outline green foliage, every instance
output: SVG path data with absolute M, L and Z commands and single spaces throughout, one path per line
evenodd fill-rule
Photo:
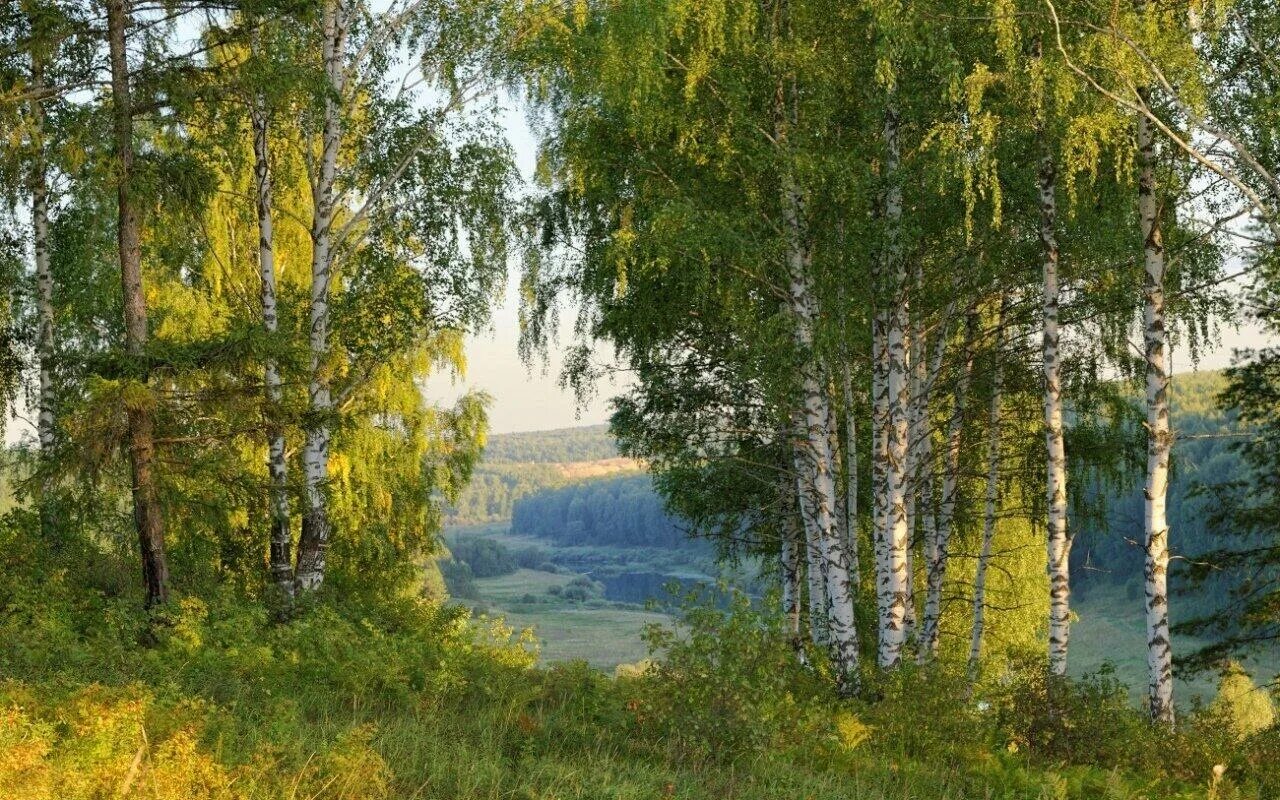
M 501 434 L 490 437 L 485 449 L 485 462 L 491 464 L 507 463 L 542 464 L 592 461 L 618 457 L 617 444 L 604 424 L 545 431 Z
M 955 676 L 912 669 L 879 686 L 880 700 L 832 704 L 826 677 L 798 666 L 783 634 L 741 595 L 726 609 L 692 604 L 681 633 L 654 631 L 655 660 L 612 679 L 580 662 L 542 670 L 529 667 L 533 656 L 499 623 L 467 620 L 465 612 L 415 600 L 353 605 L 321 597 L 302 619 L 273 623 L 264 607 L 225 590 L 203 597 L 187 595 L 150 621 L 131 601 L 81 579 L 91 563 L 128 585 L 128 561 L 73 547 L 54 554 L 22 525 L 0 528 L 0 707 L 0 786 L 27 800 L 78 800 L 122 794 L 175 800 L 281 800 L 302 795 L 354 799 L 560 796 L 567 799 L 656 797 L 764 800 L 780 797 L 934 800 L 1131 797 L 1202 798 L 1208 775 L 1191 774 L 1204 762 L 1174 748 L 1149 763 L 1134 750 L 1157 736 L 1149 728 L 1104 722 L 1111 710 L 1089 710 L 1109 695 L 1088 690 L 1059 705 L 1072 725 L 1072 759 L 1060 743 L 1011 752 L 1012 734 L 1030 727 L 1021 714 L 1045 719 L 1033 702 L 1012 703 L 1008 712 L 982 709 L 1013 692 L 965 697 Z M 1221 752 L 1232 753 L 1217 796 L 1260 799 L 1275 785 L 1273 743 L 1263 733 Z M 1082 749 L 1080 742 L 1122 736 L 1107 753 Z M 1026 685 L 1031 676 L 1014 674 L 1004 684 Z
M 654 492 L 651 479 L 645 474 L 580 482 L 561 488 L 528 495 L 515 502 L 512 513 L 512 529 L 515 533 L 535 536 L 563 545 L 599 545 L 633 547 L 677 548 L 689 546 L 687 529 L 665 510 L 661 498 Z
M 1209 707 L 1209 711 L 1217 716 L 1219 720 L 1236 738 L 1243 740 L 1274 726 L 1276 719 L 1276 711 L 1268 688 L 1258 687 L 1240 664 L 1236 662 L 1229 662 L 1223 669 L 1219 682 L 1217 694 Z
M 796 697 L 813 698 L 816 686 L 812 677 L 800 668 L 789 644 L 777 624 L 752 610 L 749 598 L 736 593 L 725 610 L 689 598 L 679 632 L 654 626 L 646 636 L 657 660 L 652 665 L 636 711 L 637 721 L 645 725 L 680 758 L 699 762 L 711 759 L 730 761 L 762 756 L 823 733 L 820 721 L 809 718 L 814 710 Z M 815 725 L 819 730 L 805 731 L 806 725 Z

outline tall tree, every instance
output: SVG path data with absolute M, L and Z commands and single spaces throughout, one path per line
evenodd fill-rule
M 151 606 L 167 602 L 169 593 L 169 569 L 165 549 L 165 525 L 159 502 L 155 471 L 154 419 L 147 384 L 150 373 L 146 349 L 148 333 L 147 314 L 141 258 L 141 223 L 134 190 L 135 161 L 133 107 L 131 100 L 131 77 L 127 51 L 128 33 L 131 22 L 126 0 L 106 0 L 107 32 L 110 60 L 113 130 L 116 164 L 118 253 L 124 302 L 125 348 L 133 363 L 133 379 L 138 383 L 138 391 L 130 393 L 126 406 L 128 448 L 131 465 L 134 520 L 140 547 L 146 604 Z
M 1168 397 L 1169 379 L 1166 363 L 1168 340 L 1165 317 L 1165 255 L 1159 220 L 1161 215 L 1157 183 L 1154 132 L 1146 116 L 1137 119 L 1138 201 L 1143 240 L 1144 288 L 1144 341 L 1148 451 L 1145 497 L 1145 591 L 1149 710 L 1153 721 L 1172 726 L 1174 721 L 1172 657 L 1168 606 L 1169 524 L 1167 513 L 1170 455 L 1173 443 Z

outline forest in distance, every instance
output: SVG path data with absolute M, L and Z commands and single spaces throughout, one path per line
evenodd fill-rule
M 33 800 L 741 799 L 1272 800 L 1280 788 L 1280 154 L 1280 10 L 1264 0 L 0 0 L 0 403 L 7 423 L 0 530 L 0 797 Z M 511 293 L 520 302 L 510 355 L 529 369 L 561 363 L 560 384 L 581 402 L 609 390 L 608 426 L 491 436 L 487 388 L 464 382 L 470 340 L 493 330 Z M 1221 351 L 1228 334 L 1246 338 L 1223 371 L 1173 374 Z

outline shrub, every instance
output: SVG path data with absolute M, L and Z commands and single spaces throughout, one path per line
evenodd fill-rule
M 470 568 L 474 576 L 478 578 L 496 577 L 513 573 L 520 567 L 516 556 L 510 549 L 498 542 L 485 537 L 475 537 L 454 541 L 450 547 L 454 560 L 465 562 Z
M 651 626 L 646 634 L 654 661 L 646 673 L 634 711 L 637 721 L 680 757 L 695 760 L 732 760 L 812 740 L 811 734 L 801 730 L 816 718 L 804 701 L 818 696 L 812 675 L 800 669 L 793 651 L 776 626 L 762 617 L 743 593 L 734 592 L 726 609 L 696 604 L 696 599 L 685 606 L 679 632 L 660 626 Z
M 1217 714 L 1222 722 L 1236 738 L 1241 740 L 1272 727 L 1275 723 L 1275 708 L 1268 691 L 1257 686 L 1239 663 L 1232 661 L 1225 666 L 1221 675 L 1216 696 L 1210 707 L 1210 711 Z
M 440 571 L 450 596 L 457 598 L 474 600 L 479 598 L 479 591 L 474 580 L 475 576 L 467 563 L 450 559 L 439 562 Z

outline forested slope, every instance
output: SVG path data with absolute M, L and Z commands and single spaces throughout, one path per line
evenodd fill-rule
M 677 548 L 690 545 L 687 526 L 666 512 L 662 500 L 654 491 L 648 474 L 625 477 L 584 481 L 526 496 L 515 502 L 512 517 L 512 532 L 540 537 L 564 546 L 597 546 Z
M 1237 448 L 1247 432 L 1233 413 L 1221 409 L 1220 396 L 1227 384 L 1225 375 L 1219 371 L 1174 375 L 1170 392 L 1172 425 L 1175 434 L 1170 485 L 1168 491 L 1171 550 L 1178 556 L 1171 571 L 1171 592 L 1186 596 L 1191 590 L 1181 567 L 1186 561 L 1225 546 L 1229 540 L 1214 522 L 1214 487 L 1252 478 Z M 1130 587 L 1133 592 L 1141 593 L 1143 516 L 1142 464 L 1130 465 L 1113 475 L 1084 474 L 1079 481 L 1078 513 L 1074 524 L 1078 536 L 1072 552 L 1072 568 L 1086 594 L 1090 584 L 1103 583 Z M 1194 594 L 1202 600 L 1222 599 L 1230 581 L 1218 579 Z
M 500 434 L 489 436 L 480 464 L 476 468 L 469 483 L 456 500 L 446 508 L 446 521 L 453 525 L 495 522 L 510 519 L 515 501 L 524 496 L 585 479 L 613 474 L 637 472 L 643 467 L 635 460 L 619 457 L 616 441 L 604 425 L 597 425 L 535 432 Z

